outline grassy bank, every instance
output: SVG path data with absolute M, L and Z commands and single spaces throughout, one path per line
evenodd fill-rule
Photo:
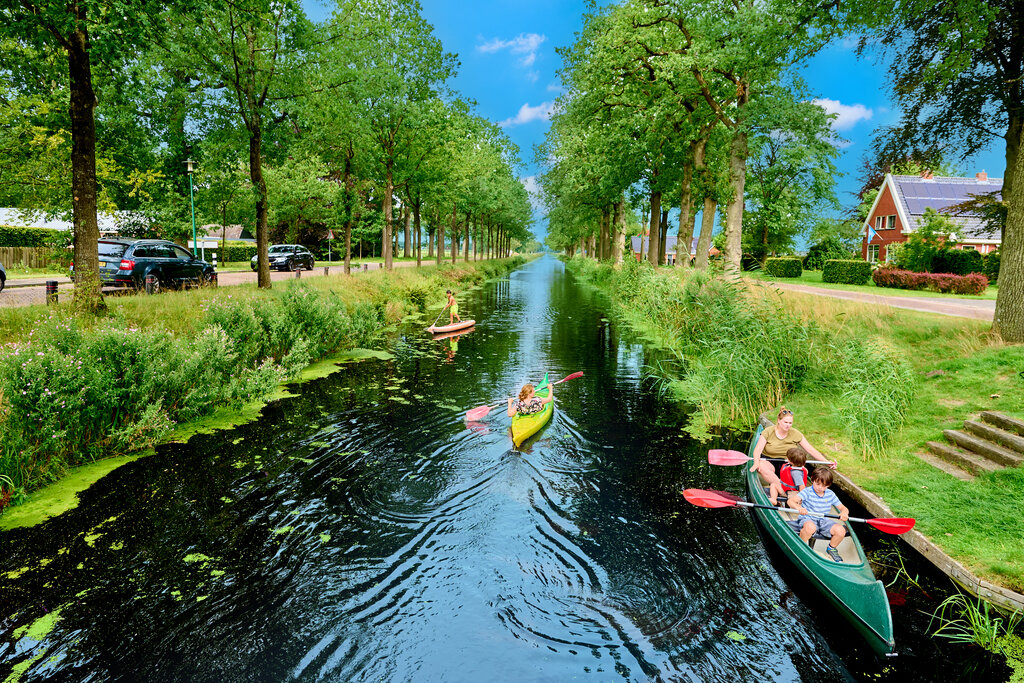
M 981 577 L 1014 590 L 1024 590 L 1024 528 L 1018 508 L 1024 495 L 1024 471 L 1009 468 L 964 482 L 917 459 L 927 440 L 942 440 L 942 432 L 985 409 L 1022 416 L 1024 347 L 1003 345 L 989 335 L 987 323 L 880 307 L 789 292 L 776 293 L 748 281 L 732 284 L 697 273 L 628 264 L 620 271 L 576 258 L 568 266 L 577 276 L 609 292 L 627 323 L 674 354 L 678 362 L 662 369 L 668 387 L 679 399 L 697 407 L 689 431 L 701 436 L 721 425 L 751 428 L 760 413 L 784 403 L 796 412 L 796 426 L 825 454 L 839 458 L 841 470 L 867 489 L 881 496 L 898 515 L 918 518 L 918 529 Z
M 744 272 L 744 276 L 756 280 L 767 282 L 776 282 L 782 284 L 797 284 L 824 288 L 886 296 L 921 297 L 933 297 L 959 299 L 971 299 L 996 300 L 998 293 L 998 285 L 990 285 L 985 291 L 978 295 L 946 293 L 878 287 L 872 280 L 864 285 L 856 285 L 837 283 L 830 283 L 822 281 L 822 271 L 804 270 L 799 278 L 778 278 L 770 276 L 761 271 Z
M 313 362 L 354 348 L 379 346 L 386 328 L 408 314 L 442 302 L 447 287 L 459 291 L 524 263 L 521 256 L 505 260 L 366 273 L 355 277 L 342 275 L 283 282 L 266 292 L 251 285 L 164 293 L 158 297 L 109 297 L 109 312 L 103 317 L 79 316 L 68 306 L 3 309 L 0 315 L 0 415 L 0 506 L 18 502 L 30 491 L 65 475 L 72 467 L 95 460 L 144 451 L 164 439 L 183 424 L 201 420 L 223 406 L 237 408 L 266 400 L 282 382 L 294 379 Z

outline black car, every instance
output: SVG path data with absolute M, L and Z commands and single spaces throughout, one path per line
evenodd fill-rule
M 128 287 L 138 289 L 145 289 L 147 276 L 155 277 L 150 291 L 158 291 L 163 288 L 193 286 L 216 283 L 216 273 L 213 265 L 195 257 L 190 251 L 170 241 L 147 239 L 103 239 L 98 242 L 99 272 L 102 285 L 108 287 Z
M 268 250 L 269 265 L 270 269 L 274 269 L 291 271 L 299 269 L 313 270 L 315 262 L 314 257 L 308 249 L 301 245 L 272 245 Z M 254 272 L 258 266 L 258 255 L 251 258 L 251 268 Z
M 0 290 L 1 292 L 4 288 L 6 280 L 6 272 L 4 268 L 2 263 L 0 263 Z

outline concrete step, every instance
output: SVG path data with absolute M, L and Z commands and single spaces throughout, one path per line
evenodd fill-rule
M 964 481 L 971 481 L 975 478 L 972 473 L 946 460 L 926 452 L 919 452 L 914 455 L 920 459 L 930 465 L 954 477 Z M 942 444 L 936 442 L 937 446 L 954 450 L 959 450 L 946 444 Z
M 992 442 L 1018 455 L 1019 457 L 1024 458 L 1024 437 L 992 425 L 976 421 L 968 420 L 964 422 L 964 426 L 967 431 L 979 437 Z
M 929 441 L 927 445 L 930 451 L 943 460 L 974 475 L 1003 469 L 1001 465 L 975 453 L 966 451 L 946 443 Z
M 986 422 L 1006 431 L 1015 433 L 1024 437 L 1024 421 L 1005 414 L 993 411 L 983 411 L 980 415 L 981 419 Z
M 994 443 L 965 432 L 954 430 L 944 430 L 943 435 L 950 441 L 961 448 L 982 456 L 1003 466 L 1012 467 L 1019 466 L 1023 460 L 1020 455 L 1012 452 Z

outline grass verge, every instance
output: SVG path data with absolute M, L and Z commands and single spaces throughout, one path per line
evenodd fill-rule
M 969 295 L 917 290 L 908 290 L 879 287 L 872 281 L 865 285 L 857 285 L 822 282 L 822 271 L 804 270 L 799 278 L 778 278 L 770 276 L 761 271 L 744 272 L 744 276 L 755 280 L 785 284 L 795 284 L 863 293 L 884 296 L 918 297 L 941 298 L 996 300 L 998 293 L 998 285 L 990 285 L 981 295 Z

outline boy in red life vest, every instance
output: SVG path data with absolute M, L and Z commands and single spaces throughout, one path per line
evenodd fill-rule
M 769 492 L 769 496 L 773 503 L 779 506 L 785 506 L 789 494 L 803 490 L 807 486 L 808 474 L 805 465 L 809 454 L 801 446 L 793 446 L 786 453 L 787 462 L 783 464 L 779 476 L 779 482 L 772 482 Z

